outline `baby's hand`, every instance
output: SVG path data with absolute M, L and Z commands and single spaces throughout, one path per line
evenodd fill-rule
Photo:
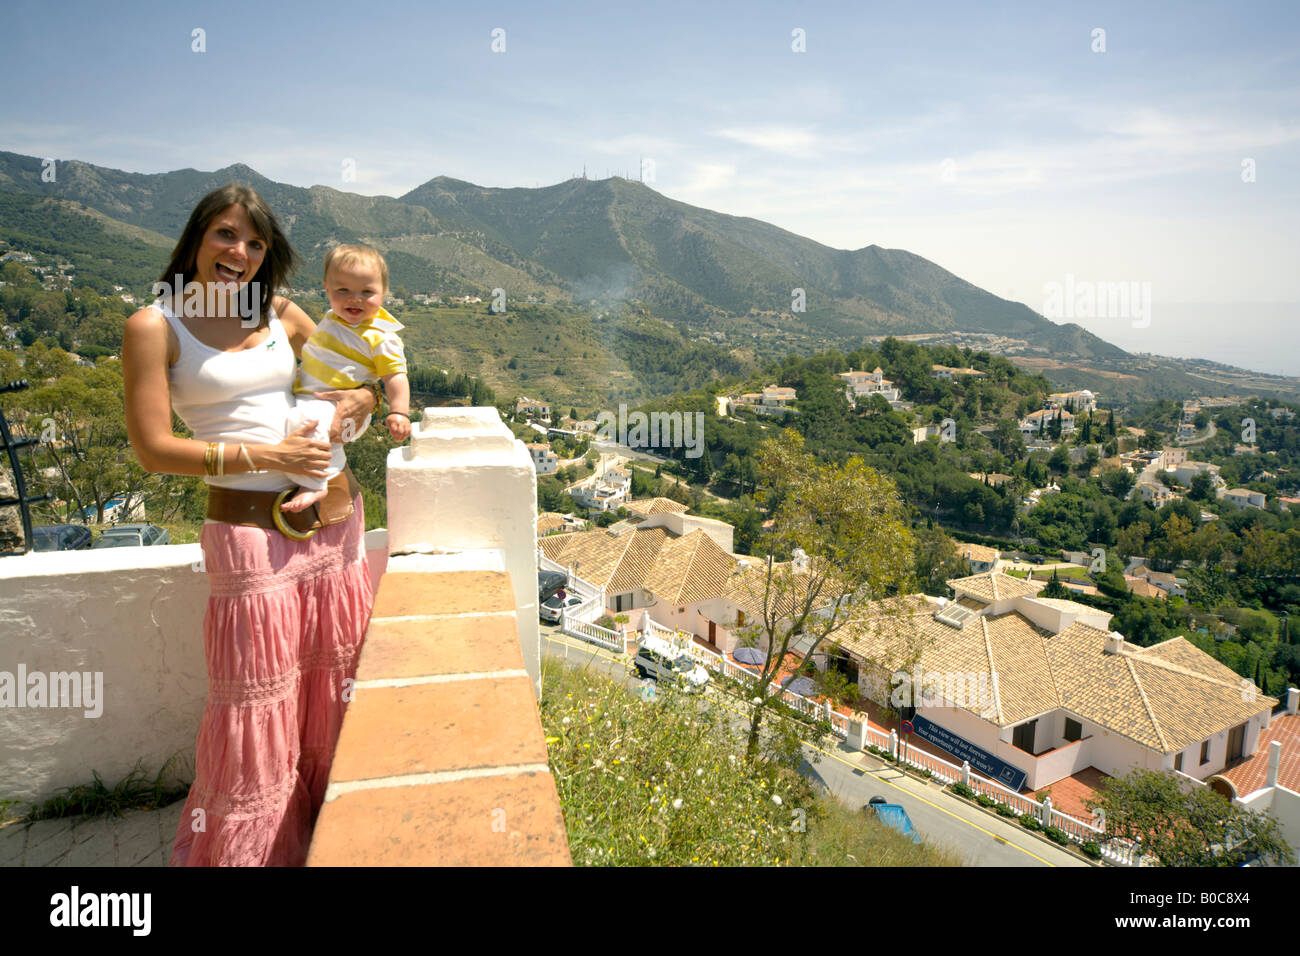
M 391 413 L 386 417 L 385 421 L 391 436 L 396 442 L 402 442 L 409 438 L 411 431 L 411 424 L 409 419 L 399 413 Z

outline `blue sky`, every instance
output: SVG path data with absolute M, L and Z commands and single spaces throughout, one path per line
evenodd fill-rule
M 1104 318 L 1082 324 L 1128 348 L 1179 355 L 1180 338 L 1211 333 L 1231 317 L 1243 335 L 1265 335 L 1243 324 L 1252 306 L 1267 302 L 1282 330 L 1300 317 L 1300 215 L 1300 3 L 1173 4 L 749 3 L 528 4 L 324 3 L 59 4 L 7 3 L 0 56 L 11 67 L 0 114 L 0 148 L 147 172 L 245 162 L 275 180 L 397 196 L 440 174 L 491 186 L 547 186 L 579 172 L 637 174 L 642 157 L 653 162 L 654 188 L 677 200 L 770 222 L 839 249 L 878 245 L 915 251 L 994 293 L 1043 309 L 1045 283 L 1062 280 L 1151 282 L 1154 306 L 1148 329 Z M 1196 333 L 1188 304 L 1200 306 L 1210 325 Z M 193 52 L 192 30 L 205 30 L 206 53 Z M 495 28 L 505 30 L 505 52 L 491 50 Z M 792 50 L 795 29 L 804 30 L 806 53 Z M 1255 163 L 1255 182 L 1242 182 L 1244 160 Z M 1096 28 L 1105 30 L 1105 52 L 1093 52 Z M 343 181 L 344 160 L 354 160 L 355 181 Z

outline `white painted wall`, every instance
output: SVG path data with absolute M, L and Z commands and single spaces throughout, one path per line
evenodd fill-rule
M 1300 854 L 1300 794 L 1279 785 L 1259 790 L 1235 801 L 1238 805 L 1257 812 L 1269 812 L 1281 825 L 1284 838 L 1290 846 Z
M 22 664 L 28 674 L 72 671 L 102 674 L 102 714 L 87 718 L 84 708 L 0 707 L 0 798 L 43 801 L 60 788 L 91 783 L 95 770 L 110 787 L 129 774 L 138 761 L 152 775 L 176 754 L 179 780 L 192 779 L 194 747 L 208 689 L 201 627 L 209 591 L 206 575 L 198 567 L 202 551 L 198 544 L 37 553 L 0 559 L 0 671 L 15 675 Z M 384 530 L 365 535 L 372 582 L 376 582 L 387 564 Z
M 649 529 L 662 526 L 678 536 L 684 536 L 697 529 L 702 530 L 727 552 L 731 553 L 734 543 L 734 527 L 728 523 L 715 519 L 681 513 L 663 512 L 655 515 L 638 525 L 638 529 Z
M 471 408 L 425 408 L 423 420 L 415 425 L 409 445 L 391 450 L 387 464 L 387 499 L 390 553 L 501 550 L 514 592 L 518 633 L 525 666 L 540 696 L 540 635 L 537 612 L 536 473 L 527 447 L 503 424 L 495 407 Z

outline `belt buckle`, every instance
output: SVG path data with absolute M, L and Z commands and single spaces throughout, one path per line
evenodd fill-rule
M 298 531 L 287 524 L 280 506 L 297 488 L 291 488 L 283 491 L 277 495 L 271 506 L 271 516 L 274 526 L 285 536 L 296 541 L 305 541 L 312 537 L 319 528 L 311 528 L 304 532 Z

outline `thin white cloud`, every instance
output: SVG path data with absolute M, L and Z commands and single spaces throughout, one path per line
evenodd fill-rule
M 717 130 L 716 135 L 768 152 L 776 153 L 780 155 L 811 158 L 816 155 L 819 144 L 819 137 L 810 130 L 797 127 L 769 126 L 757 126 L 753 127 L 734 127 Z

